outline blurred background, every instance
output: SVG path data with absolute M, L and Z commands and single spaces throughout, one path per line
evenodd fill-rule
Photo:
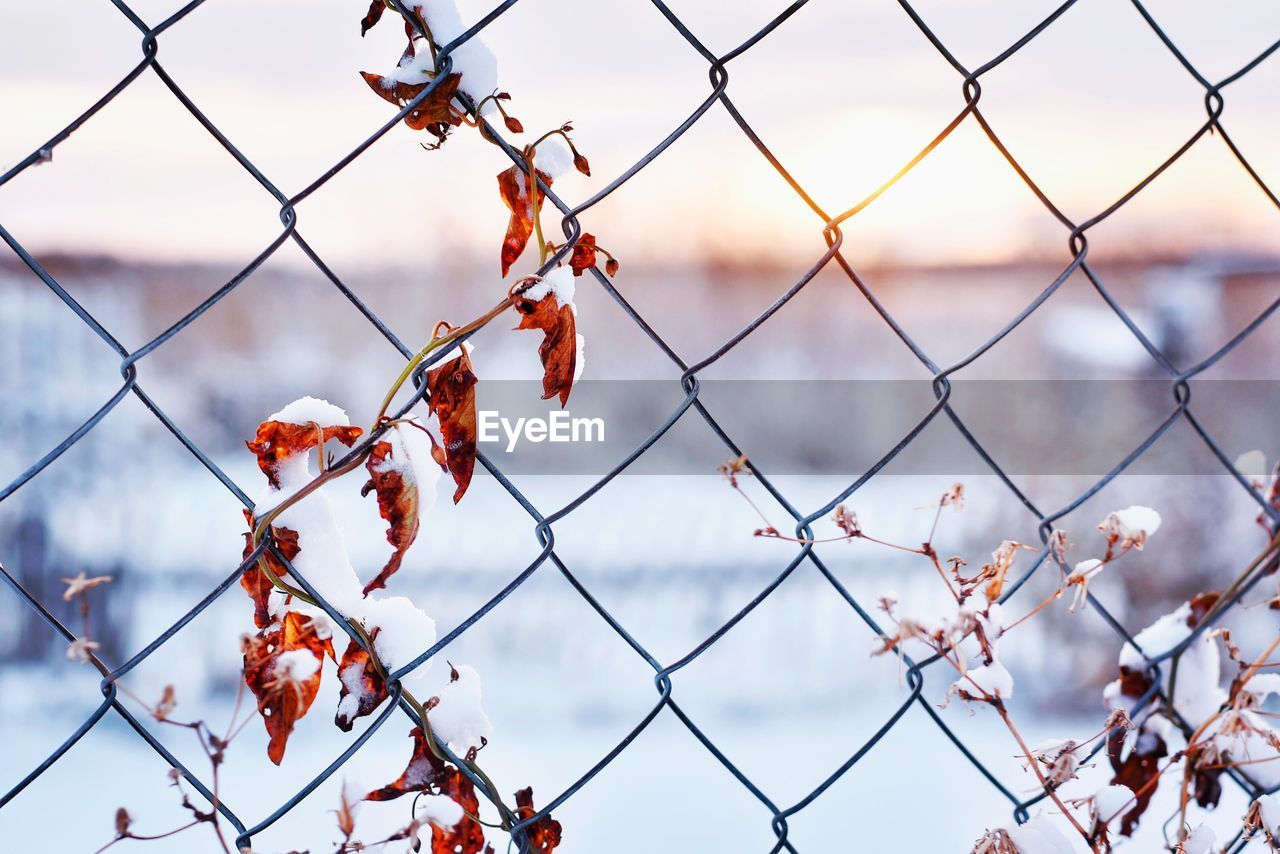
M 281 233 L 277 205 L 148 72 L 54 153 L 0 189 L 0 224 L 129 349 L 142 346 L 216 290 Z M 0 562 L 64 619 L 63 576 L 112 574 L 94 596 L 93 629 L 106 660 L 120 663 L 154 638 L 240 562 L 242 505 L 131 396 L 46 471 L 0 504 Z M 584 227 L 623 262 L 614 286 L 688 363 L 704 358 L 800 278 L 825 250 L 820 223 L 718 107 L 636 178 L 583 216 Z M 877 189 L 962 108 L 961 80 L 895 3 L 811 3 L 730 66 L 729 95 L 762 138 L 824 208 L 842 211 Z M 937 364 L 953 364 L 988 339 L 1057 277 L 1071 259 L 1066 233 L 969 119 L 901 181 L 845 225 L 845 253 L 879 301 Z M 875 635 L 807 562 L 718 643 L 675 676 L 674 696 L 692 720 L 780 806 L 797 802 L 857 750 L 908 696 L 897 660 L 871 657 Z M 1100 213 L 1176 151 L 1204 122 L 1203 92 L 1129 5 L 1083 0 L 983 81 L 983 115 L 1051 200 L 1078 222 Z M 232 293 L 139 365 L 141 387 L 251 496 L 262 478 L 243 442 L 267 415 L 307 393 L 335 402 L 365 424 L 404 361 L 290 241 Z M 437 319 L 466 322 L 501 297 L 498 252 L 507 219 L 493 176 L 510 162 L 466 127 L 435 153 L 400 125 L 298 207 L 299 231 L 340 277 L 409 345 L 424 343 Z M 214 0 L 161 36 L 159 61 L 217 126 L 288 194 L 304 188 L 392 115 L 356 73 L 391 69 L 404 44 L 392 20 L 360 38 L 361 3 Z M 715 472 L 729 453 L 693 443 L 673 455 L 679 472 L 622 476 L 555 526 L 557 551 L 577 579 L 663 663 L 678 660 L 758 594 L 794 559 L 796 545 L 752 537 L 761 519 Z M 1207 134 L 1133 200 L 1089 232 L 1090 262 L 1117 302 L 1178 367 L 1208 358 L 1280 294 L 1280 215 L 1220 140 Z M 479 669 L 496 732 L 483 764 L 508 791 L 532 784 L 540 804 L 562 791 L 620 741 L 656 702 L 651 670 L 550 564 L 441 655 Z M 568 175 L 554 187 L 570 204 L 591 196 L 657 144 L 707 96 L 706 64 L 648 2 L 520 2 L 484 32 L 528 138 L 570 119 L 593 176 Z M 1111 510 L 1141 502 L 1166 519 L 1156 538 L 1101 577 L 1092 591 L 1134 632 L 1197 592 L 1226 585 L 1266 543 L 1253 501 L 1182 422 L 1156 444 L 1175 444 L 1179 466 L 1120 477 L 1063 519 L 1077 561 L 1103 551 L 1095 526 Z M 768 850 L 770 813 L 666 710 L 611 766 L 558 810 L 567 852 Z M 1023 459 L 1072 446 L 1114 464 L 1137 446 L 1160 418 L 1117 437 L 1102 406 L 1066 432 L 1036 412 L 1060 380 L 1153 380 L 1165 376 L 1084 275 L 1077 272 L 1021 326 L 956 378 L 1004 381 L 977 414 L 1009 425 L 989 452 Z M 790 823 L 798 850 L 966 850 L 985 828 L 1009 822 L 1009 806 L 916 706 L 890 736 Z M 118 358 L 7 248 L 0 271 L 0 484 L 16 478 L 119 389 Z M 55 1 L 0 8 L 0 169 L 21 161 L 139 62 L 139 33 L 111 3 Z M 707 380 L 746 380 L 753 396 L 803 379 L 915 383 L 927 401 L 930 374 L 834 264 L 705 374 Z M 163 762 L 111 716 L 0 814 L 0 833 L 17 847 L 88 852 L 111 840 L 114 808 L 127 805 L 143 834 L 184 823 Z M 458 507 L 441 500 L 392 587 L 423 605 L 445 633 L 494 595 L 539 553 L 531 519 L 493 478 L 481 474 Z M 979 567 L 1004 538 L 1039 543 L 1034 515 L 972 453 L 946 468 L 907 451 L 848 500 L 870 535 L 913 546 L 928 536 L 938 496 L 963 478 L 967 506 L 943 515 L 935 545 Z M 97 680 L 15 596 L 0 599 L 0 790 L 14 785 L 100 702 Z M 1068 615 L 1063 604 L 1024 626 L 1004 649 L 1028 741 L 1093 735 L 1103 724 L 1100 687 L 1113 676 L 1120 642 L 1093 610 Z M 128 690 L 152 701 L 174 683 L 181 717 L 226 724 L 239 675 L 239 635 L 253 629 L 248 601 L 234 588 L 128 677 Z M 327 721 L 337 693 L 331 673 L 280 769 L 267 765 L 256 720 L 230 749 L 223 784 L 229 804 L 257 821 L 351 743 Z M 853 447 L 877 414 L 836 419 L 816 405 L 742 448 L 755 460 L 788 446 L 802 460 L 776 483 L 802 513 L 821 507 L 863 472 Z M 590 380 L 668 382 L 670 405 L 632 407 L 627 427 L 646 434 L 676 407 L 680 371 L 593 280 L 580 278 L 577 300 Z M 1148 9 L 1208 79 L 1230 75 L 1280 37 L 1280 8 L 1261 2 L 1150 1 Z M 329 850 L 342 777 L 374 787 L 397 777 L 407 756 L 405 728 L 394 718 L 343 771 L 255 841 L 261 851 Z M 867 543 L 834 543 L 821 552 L 830 569 L 867 610 L 891 591 L 910 615 L 944 614 L 947 595 L 927 562 Z M 980 66 L 1054 10 L 1040 0 L 921 1 L 914 7 L 964 64 Z M 1279 60 L 1270 59 L 1227 89 L 1223 123 L 1263 180 L 1280 180 Z M 731 50 L 781 10 L 775 2 L 669 3 L 714 52 Z M 1016 793 L 1034 785 L 995 716 L 954 703 L 940 714 Z M 1261 402 L 1280 371 L 1280 327 L 1269 321 L 1192 385 L 1251 381 Z M 353 480 L 331 491 L 357 568 L 370 576 L 385 559 L 384 526 Z M 475 337 L 482 409 L 485 380 L 530 380 L 540 375 L 533 338 L 494 327 Z M 1210 431 L 1251 430 L 1225 454 L 1279 454 L 1273 405 L 1231 404 L 1196 411 Z M 1017 472 L 1016 485 L 1045 513 L 1066 505 L 1107 470 Z M 529 466 L 514 483 L 546 515 L 582 493 L 595 478 Z M 1275 632 L 1272 611 L 1240 609 L 1230 627 L 1245 649 Z M 360 816 L 365 839 L 404 823 L 408 808 L 373 803 Z M 204 762 L 189 732 L 161 727 L 156 735 L 198 772 Z M 201 827 L 148 850 L 217 850 Z M 742 488 L 781 529 L 787 514 L 750 478 Z M 178 9 L 174 0 L 136 0 L 131 8 L 153 24 Z M 1242 806 L 1229 790 L 1212 822 L 1234 829 Z M 1024 588 L 1028 610 L 1056 586 L 1046 571 Z M 942 703 L 946 674 L 925 680 L 930 702 Z M 1133 848 L 1153 850 L 1166 810 Z M 468 22 L 489 11 L 479 0 L 460 0 Z M 449 672 L 439 661 L 425 678 L 435 689 Z M 925 434 L 956 432 L 941 418 Z

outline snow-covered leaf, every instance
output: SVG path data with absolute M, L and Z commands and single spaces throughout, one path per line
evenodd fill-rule
M 1109 823 L 1130 805 L 1134 798 L 1134 793 L 1130 788 L 1122 784 L 1111 784 L 1099 789 L 1093 796 L 1095 818 L 1102 823 Z
M 306 714 L 317 694 L 321 679 L 321 664 L 326 653 L 333 658 L 333 647 L 328 637 L 323 637 L 313 619 L 297 611 L 288 611 L 274 630 L 265 630 L 245 639 L 244 660 L 244 676 L 246 684 L 257 698 L 259 710 L 269 735 L 268 756 L 277 766 L 282 761 L 287 741 L 297 721 Z
M 436 488 L 441 472 L 433 457 L 433 445 L 426 431 L 414 419 L 409 423 L 398 424 L 389 431 L 387 440 L 376 442 L 365 462 L 370 478 L 361 491 L 363 496 L 375 490 L 380 514 L 388 523 L 387 540 L 394 548 L 394 552 L 376 578 L 367 584 L 363 591 L 366 596 L 373 590 L 385 588 L 387 579 L 399 570 L 403 557 L 414 542 L 426 510 L 434 503 Z
M 352 638 L 339 664 L 338 673 L 341 687 L 335 722 L 340 729 L 349 732 L 355 719 L 371 714 L 387 696 L 385 681 L 374 665 L 368 652 Z
M 949 692 L 958 695 L 964 700 L 973 702 L 1006 699 L 1013 696 L 1013 678 L 1006 668 L 998 661 L 968 670 L 964 676 L 954 682 Z
M 325 401 L 303 398 L 260 424 L 254 440 L 246 442 L 247 448 L 257 456 L 259 466 L 274 488 L 281 488 L 282 465 L 290 464 L 306 467 L 306 452 L 333 438 L 350 448 L 363 432 L 361 428 L 347 424 L 345 414 Z M 341 423 L 326 423 L 336 413 L 341 413 Z
M 437 705 L 431 710 L 430 719 L 432 730 L 439 741 L 445 743 L 454 754 L 463 755 L 473 749 L 480 749 L 492 735 L 492 725 L 482 706 L 481 682 L 478 673 L 470 665 L 462 665 L 452 669 L 450 682 L 440 691 Z
M 460 74 L 452 73 L 405 116 L 404 123 L 413 130 L 426 130 L 442 142 L 447 136 L 450 129 L 462 123 L 461 114 L 452 104 L 461 80 Z M 431 83 L 406 83 L 391 77 L 369 72 L 360 72 L 364 80 L 375 93 L 400 109 L 422 93 Z
M 1074 850 L 1068 840 L 1053 823 L 1050 817 L 1042 814 L 1035 817 L 1023 824 L 1010 826 L 1006 831 L 1009 838 L 1016 847 L 1017 854 L 1073 854 Z
M 569 268 L 561 267 L 549 272 L 543 280 L 523 294 L 516 297 L 516 307 L 522 317 L 516 329 L 536 329 L 544 331 L 544 338 L 539 347 L 539 356 L 544 368 L 543 387 L 543 399 L 559 398 L 563 408 L 567 402 L 575 376 L 577 350 L 576 313 L 573 301 L 573 274 Z
M 433 795 L 429 794 L 421 796 L 418 801 L 416 817 L 420 822 L 451 831 L 464 818 L 463 808 L 451 798 L 444 795 Z
M 1160 514 L 1152 508 L 1139 505 L 1135 505 L 1111 513 L 1097 526 L 1111 541 L 1119 543 L 1121 547 L 1126 549 L 1130 547 L 1142 550 L 1147 539 L 1158 531 L 1162 522 Z
M 479 854 L 484 850 L 485 842 L 482 827 L 469 816 L 478 815 L 479 805 L 472 781 L 454 766 L 446 766 L 438 781 L 440 793 L 456 802 L 466 814 L 451 828 L 443 828 L 438 825 L 432 826 L 432 854 Z

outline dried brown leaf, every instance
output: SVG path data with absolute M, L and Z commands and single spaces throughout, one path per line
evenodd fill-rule
M 352 639 L 343 655 L 338 667 L 339 680 L 341 684 L 338 711 L 335 716 L 335 724 L 345 732 L 351 731 L 355 719 L 371 714 L 388 696 L 384 677 L 378 671 L 368 651 Z M 343 708 L 352 704 L 344 702 L 353 692 L 356 696 L 354 708 Z
M 291 611 L 285 614 L 279 626 L 271 631 L 262 631 L 245 641 L 244 664 L 244 680 L 255 696 L 269 736 L 268 756 L 277 766 L 282 761 L 287 741 L 297 721 L 305 715 L 315 698 L 321 681 L 321 665 L 325 654 L 334 655 L 330 640 L 319 636 L 316 624 L 301 612 Z M 309 673 L 297 674 L 291 667 L 280 666 L 283 654 L 305 650 L 315 656 L 315 669 Z
M 530 181 L 528 175 L 516 164 L 497 175 L 500 196 L 510 212 L 509 220 L 500 255 L 502 276 L 506 277 L 511 267 L 524 251 L 534 230 L 533 209 L 530 194 Z M 550 187 L 553 181 L 549 175 L 539 170 L 535 170 L 537 176 L 545 186 Z M 540 211 L 545 196 L 544 190 L 539 186 L 535 188 Z
M 365 465 L 371 477 L 361 490 L 362 497 L 375 490 L 381 517 L 389 523 L 386 538 L 395 550 L 378 575 L 364 587 L 363 592 L 366 597 L 372 590 L 386 588 L 386 582 L 400 567 L 404 556 L 417 537 L 420 523 L 420 494 L 410 461 L 394 459 L 392 443 L 380 440 L 373 447 Z
M 544 367 L 543 388 L 543 399 L 559 398 L 562 407 L 566 404 L 572 387 L 576 367 L 577 341 L 575 315 L 571 305 L 560 305 L 557 295 L 553 292 L 536 301 L 515 296 L 516 307 L 521 316 L 517 329 L 537 329 L 544 332 L 544 338 L 539 347 L 539 356 Z
M 365 800 L 380 801 L 394 800 L 407 793 L 425 791 L 437 783 L 444 776 L 447 766 L 427 748 L 425 737 L 421 727 L 414 727 L 410 732 L 413 742 L 413 750 L 408 764 L 400 776 L 393 782 L 369 793 L 365 796 Z
M 470 358 L 464 347 L 460 355 L 427 372 L 427 383 L 430 394 L 428 403 L 430 410 L 436 417 L 440 426 L 446 465 L 456 484 L 454 503 L 458 502 L 466 491 L 472 477 L 477 449 L 477 436 L 475 390 L 477 381 Z

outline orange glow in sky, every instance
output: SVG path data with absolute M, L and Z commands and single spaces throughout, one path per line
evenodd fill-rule
M 172 259 L 250 259 L 281 232 L 277 204 L 195 122 L 149 71 L 55 152 L 53 161 L 0 187 L 0 221 L 30 248 Z M 815 1 L 730 66 L 729 94 L 775 154 L 829 212 L 843 211 L 876 189 L 940 131 L 962 108 L 961 81 L 894 3 L 868 10 Z M 1098 213 L 1173 152 L 1204 121 L 1203 92 L 1129 7 L 1084 0 L 1019 53 L 983 78 L 983 114 L 1045 192 L 1077 222 Z M 287 195 L 305 186 L 389 117 L 388 105 L 371 96 L 356 71 L 385 71 L 399 55 L 402 36 L 391 26 L 359 38 L 359 4 L 338 0 L 274 3 L 222 0 L 204 5 L 161 37 L 160 62 L 211 118 Z M 587 198 L 642 156 L 693 110 L 708 91 L 705 64 L 649 5 L 567 0 L 554 16 L 520 3 L 486 31 L 517 114 L 532 134 L 572 118 L 594 177 L 567 176 L 556 188 L 571 203 Z M 712 254 L 799 263 L 822 252 L 821 220 L 804 206 L 718 106 L 640 175 L 584 216 L 584 225 L 620 254 L 679 262 Z M 299 229 L 325 256 L 372 266 L 495 253 L 506 219 L 493 176 L 510 162 L 465 127 L 439 152 L 423 152 L 414 133 L 399 126 L 300 208 Z M 857 258 L 927 263 L 988 261 L 1065 253 L 1067 229 L 1053 219 L 969 118 L 925 160 L 844 227 Z M 110 4 L 55 0 L 0 9 L 6 48 L 0 55 L 0 168 L 20 160 L 123 76 L 139 57 L 139 35 Z M 1138 199 L 1090 234 L 1097 251 L 1130 252 L 1136 247 L 1223 245 L 1280 251 L 1280 215 L 1216 137 L 1206 137 Z M 1255 56 L 1280 28 L 1280 10 L 1261 2 L 1233 4 L 1231 17 L 1182 0 L 1150 6 L 1205 74 L 1221 77 Z M 943 1 L 916 4 L 962 61 L 980 65 L 1054 8 L 1050 3 L 987 0 L 979 17 L 1007 28 L 977 27 Z M 1280 182 L 1274 103 L 1280 60 L 1274 57 L 1227 91 L 1223 122 L 1259 172 Z M 778 10 L 759 0 L 741 4 L 732 21 L 688 0 L 673 5 L 715 49 L 727 49 Z M 133 5 L 148 20 L 160 21 L 176 4 L 147 0 Z M 486 4 L 471 1 L 463 14 L 480 17 Z

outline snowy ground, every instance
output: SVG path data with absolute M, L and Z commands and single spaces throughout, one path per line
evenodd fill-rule
M 564 852 L 719 851 L 766 851 L 772 846 L 768 812 L 717 763 L 672 714 L 664 713 L 600 776 L 556 812 L 565 829 Z M 917 707 L 855 769 L 791 821 L 791 839 L 800 851 L 965 851 L 984 828 L 1009 821 L 1009 805 L 938 732 Z M 0 815 L 0 829 L 12 850 L 86 852 L 110 839 L 115 808 L 126 804 L 143 834 L 184 824 L 174 791 L 166 789 L 165 765 L 122 725 L 108 723 L 95 731 Z M 882 710 L 853 704 L 848 708 L 770 719 L 716 718 L 703 721 L 706 731 L 772 798 L 789 805 L 838 766 L 845 750 L 878 727 Z M 590 767 L 628 728 L 623 720 L 539 719 L 535 711 L 528 725 L 505 731 L 485 756 L 484 766 L 508 790 L 532 781 L 536 792 L 553 792 Z M 290 744 L 287 764 L 278 770 L 258 760 L 266 740 L 254 726 L 235 744 L 226 767 L 225 800 L 250 821 L 264 817 L 297 785 L 332 759 L 349 741 L 304 725 Z M 255 851 L 323 850 L 337 837 L 332 813 L 343 778 L 377 786 L 398 774 L 405 757 L 405 721 L 393 719 L 347 767 L 256 840 Z M 1015 747 L 993 716 L 979 709 L 973 718 L 957 706 L 945 716 L 963 727 L 968 741 L 1016 791 L 1028 791 L 1033 783 L 1012 757 Z M 33 765 L 73 722 L 50 721 L 6 746 L 5 774 Z M 408 813 L 407 801 L 365 805 L 359 815 L 360 836 L 371 839 L 402 824 Z M 1122 844 L 1122 850 L 1154 851 L 1161 845 L 1160 821 L 1177 809 L 1174 791 L 1167 787 L 1155 800 L 1139 838 Z M 121 843 L 121 848 L 155 852 L 216 851 L 213 835 L 203 828 L 166 841 Z M 1097 722 L 1038 717 L 1027 726 L 1029 740 L 1088 730 Z M 1245 803 L 1229 786 L 1223 803 L 1209 821 L 1224 839 L 1237 828 Z M 1105 768 L 1084 772 L 1080 792 L 1104 783 Z M 185 732 L 166 739 L 177 748 L 187 741 Z
M 674 675 L 674 699 L 777 805 L 793 805 L 839 767 L 887 720 L 905 696 L 899 665 L 890 657 L 871 658 L 873 636 L 811 566 L 804 564 L 761 605 L 706 653 Z M 651 671 L 549 565 L 441 655 L 480 670 L 495 734 L 482 763 L 507 793 L 531 784 L 541 803 L 565 789 L 619 742 L 656 702 Z M 675 661 L 758 593 L 794 555 L 794 545 L 753 539 L 753 512 L 717 478 L 627 478 L 557 525 L 558 550 L 581 581 L 663 662 Z M 768 813 L 669 712 L 664 711 L 620 757 L 555 813 L 566 829 L 565 851 L 767 851 L 772 845 Z M 791 838 L 800 851 L 889 850 L 966 850 L 985 828 L 1009 822 L 1011 807 L 916 706 L 862 761 L 791 821 Z M 0 814 L 0 833 L 20 849 L 90 851 L 110 839 L 115 808 L 127 806 L 140 833 L 161 832 L 184 822 L 162 761 L 111 716 Z M 1003 648 L 1019 689 L 1011 708 L 1029 743 L 1093 735 L 1102 728 L 1101 682 L 1112 677 L 1119 644 L 1094 613 L 1046 615 L 1046 626 L 1030 624 Z M 483 478 L 468 503 L 441 507 L 434 536 L 395 581 L 449 630 L 496 591 L 534 554 L 528 519 L 519 520 L 490 479 Z M 228 721 L 239 633 L 249 628 L 248 601 L 234 588 L 126 680 L 126 688 L 153 701 L 167 682 L 178 685 L 179 718 L 203 718 L 219 728 Z M 18 780 L 66 736 L 93 707 L 97 680 L 68 662 L 0 670 L 0 789 Z M 253 720 L 231 749 L 222 789 L 226 801 L 250 823 L 259 821 L 336 757 L 352 740 L 330 724 L 337 693 L 332 665 L 327 665 L 320 697 L 291 740 L 282 768 L 267 763 L 262 726 Z M 141 563 L 123 643 L 132 653 L 195 601 L 238 553 L 238 529 L 230 511 L 224 531 L 181 528 L 182 542 L 164 525 L 138 548 L 155 549 L 156 565 Z M 407 757 L 409 722 L 396 716 L 345 768 L 255 841 L 260 851 L 329 850 L 342 779 L 374 788 L 397 777 Z M 863 604 L 893 590 L 909 614 L 943 613 L 946 599 L 935 576 L 905 558 L 858 544 L 833 544 L 822 549 L 834 572 Z M 1002 535 L 1030 538 L 1026 518 L 1005 511 L 999 486 L 990 478 L 971 480 L 969 506 L 943 518 L 939 544 L 979 562 Z M 925 505 L 942 483 L 935 478 L 880 478 L 853 503 L 868 529 L 898 542 L 919 540 L 933 515 Z M 1035 783 L 1015 759 L 1016 745 L 988 708 L 968 709 L 957 700 L 941 713 L 970 747 L 1016 794 L 1031 792 Z M 1140 628 L 1155 603 L 1131 607 L 1126 582 L 1141 594 L 1174 550 L 1158 539 L 1094 587 L 1120 618 Z M 361 566 L 377 564 L 382 526 L 352 502 L 347 533 Z M 371 804 L 362 811 L 359 835 L 371 840 L 405 822 L 407 804 Z M 1157 850 L 1163 820 L 1174 813 L 1173 789 L 1163 789 L 1130 850 Z M 571 499 L 579 485 L 566 478 L 525 478 L 520 485 L 548 507 Z M 840 483 L 837 479 L 797 478 L 781 483 L 804 506 L 818 506 Z M 207 767 L 188 731 L 161 726 L 157 734 L 195 771 Z M 1210 818 L 1225 840 L 1237 827 L 1245 805 L 1228 783 L 1222 806 Z M 202 829 L 143 850 L 216 851 L 212 834 Z M 1068 795 L 1088 796 L 1110 776 L 1106 765 L 1088 770 Z M 937 706 L 953 676 L 936 667 L 928 673 L 926 696 Z M 1093 504 L 1070 527 L 1082 549 L 1089 548 Z M 164 556 L 190 556 L 188 573 L 166 579 Z M 437 691 L 448 673 L 440 662 L 424 677 L 422 695 Z M 1120 487 L 1154 496 L 1178 492 L 1142 481 Z M 37 820 L 67 813 L 66 792 L 75 791 L 74 821 Z M 1183 494 L 1217 487 L 1202 479 L 1181 484 Z M 646 508 L 642 526 L 625 512 L 638 500 Z M 475 519 L 510 533 L 481 537 Z M 1246 645 L 1265 638 L 1245 628 L 1239 636 Z M 85 554 L 111 544 L 85 541 Z M 1247 529 L 1250 515 L 1229 504 Z M 180 481 L 168 481 L 169 494 L 181 495 Z

